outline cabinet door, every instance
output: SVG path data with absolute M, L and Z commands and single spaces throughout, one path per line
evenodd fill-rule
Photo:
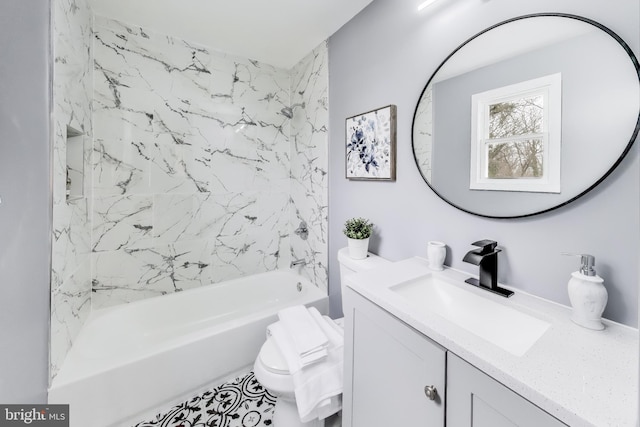
M 535 405 L 460 358 L 449 352 L 447 356 L 447 427 L 557 427 L 566 425 Z
M 348 288 L 344 299 L 345 317 L 345 380 L 343 422 L 344 427 L 369 427 L 420 426 L 439 427 L 444 426 L 446 351 L 407 325 Z M 435 397 L 432 401 L 425 393 L 425 386 L 432 386 L 435 390 Z

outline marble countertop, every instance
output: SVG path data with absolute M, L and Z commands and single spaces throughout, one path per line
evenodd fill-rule
M 416 257 L 348 276 L 345 282 L 349 287 L 527 399 L 570 426 L 619 427 L 634 427 L 638 425 L 638 383 L 639 349 L 638 330 L 605 319 L 604 331 L 593 331 L 574 324 L 570 319 L 571 308 L 513 289 L 516 293 L 508 299 L 463 283 L 465 289 L 550 323 L 550 329 L 522 356 L 516 356 L 432 312 L 418 309 L 415 300 L 412 304 L 389 287 L 420 277 L 430 272 L 425 259 Z M 447 268 L 443 273 L 462 282 L 470 274 Z

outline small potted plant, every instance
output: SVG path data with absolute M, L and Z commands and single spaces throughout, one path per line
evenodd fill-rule
M 372 233 L 373 225 L 368 219 L 358 217 L 349 219 L 345 223 L 345 227 L 343 232 L 348 239 L 349 254 L 352 259 L 362 259 L 366 258 L 368 250 L 369 239 Z

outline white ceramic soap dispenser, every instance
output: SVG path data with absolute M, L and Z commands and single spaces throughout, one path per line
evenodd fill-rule
M 571 319 L 574 323 L 589 329 L 598 330 L 604 329 L 601 317 L 608 300 L 608 294 L 606 289 L 603 284 L 604 280 L 597 275 L 594 267 L 595 261 L 595 257 L 587 254 L 575 255 L 581 257 L 581 267 L 579 271 L 573 272 L 568 283 L 568 292 L 570 301 L 573 308 Z

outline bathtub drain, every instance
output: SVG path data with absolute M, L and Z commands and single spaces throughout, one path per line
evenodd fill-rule
M 296 287 L 299 293 L 300 292 L 302 291 L 302 286 L 301 282 L 298 282 L 296 286 Z

